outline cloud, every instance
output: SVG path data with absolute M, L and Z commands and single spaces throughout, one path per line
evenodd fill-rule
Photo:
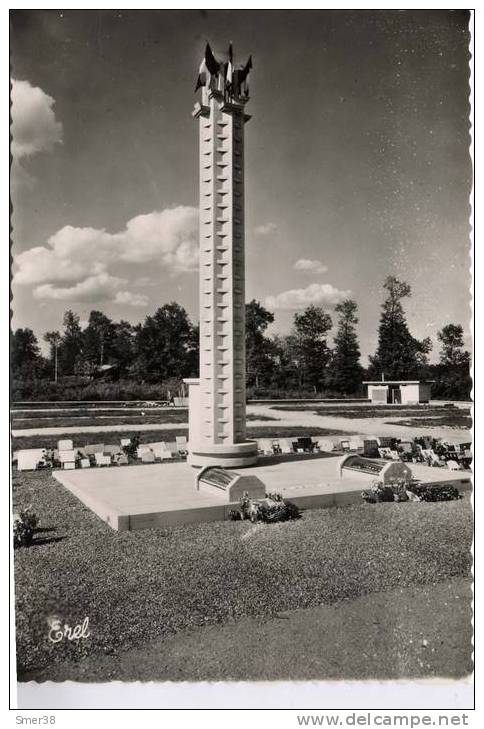
M 49 283 L 37 286 L 34 291 L 34 297 L 38 299 L 44 299 L 77 302 L 86 302 L 91 303 L 103 301 L 111 298 L 113 294 L 119 286 L 126 283 L 126 279 L 124 279 L 112 276 L 105 272 L 95 275 L 89 276 L 84 280 L 70 287 L 56 287 Z
M 266 296 L 265 306 L 272 310 L 298 310 L 303 309 L 310 305 L 327 306 L 333 306 L 349 296 L 352 292 L 349 290 L 340 290 L 334 287 L 330 284 L 322 284 L 314 283 L 303 289 L 294 289 L 285 291 L 275 295 Z
M 11 109 L 12 121 L 11 129 L 12 139 L 11 149 L 13 158 L 17 161 L 25 157 L 29 157 L 40 152 L 51 151 L 56 143 L 62 143 L 62 134 L 63 130 L 61 122 L 56 120 L 53 108 L 55 101 L 40 88 L 32 86 L 29 82 L 12 79 L 12 86 L 11 93 L 12 105 Z
M 14 261 L 15 272 L 13 280 L 15 284 L 36 286 L 34 293 L 37 298 L 78 300 L 93 286 L 93 296 L 99 297 L 103 290 L 106 299 L 113 300 L 112 280 L 125 281 L 112 276 L 112 267 L 124 266 L 132 277 L 133 265 L 150 263 L 163 267 L 172 275 L 196 270 L 198 266 L 198 209 L 193 207 L 179 206 L 138 216 L 129 220 L 124 230 L 117 233 L 110 233 L 105 230 L 88 227 L 80 228 L 65 226 L 50 237 L 45 245 L 34 247 L 15 256 Z M 130 305 L 143 306 L 144 298 L 126 291 L 130 298 Z
M 317 260 L 304 259 L 300 259 L 295 262 L 293 267 L 295 270 L 314 275 L 327 273 L 328 267 L 324 265 L 321 261 Z
M 267 236 L 276 231 L 278 226 L 272 222 L 268 222 L 268 223 L 260 225 L 255 228 L 255 233 L 260 236 Z
M 143 294 L 134 293 L 129 291 L 119 291 L 116 295 L 114 299 L 114 303 L 118 304 L 127 305 L 135 307 L 143 307 L 148 304 L 149 300 L 147 296 Z

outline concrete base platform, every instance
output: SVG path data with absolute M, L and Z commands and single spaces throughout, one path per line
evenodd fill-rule
M 121 531 L 224 520 L 236 504 L 227 503 L 221 496 L 196 490 L 195 479 L 196 471 L 184 462 L 69 471 L 54 471 L 54 477 L 89 508 L 113 528 Z M 337 472 L 339 457 L 301 459 L 285 461 L 280 458 L 261 460 L 259 465 L 244 469 L 244 475 L 251 473 L 261 479 L 268 492 L 278 492 L 302 508 L 320 508 L 361 503 L 361 491 L 368 487 L 368 483 L 358 477 L 339 479 Z M 461 491 L 469 491 L 471 487 L 470 474 L 466 472 L 452 472 L 442 469 L 413 465 L 413 476 L 422 483 L 451 483 Z
M 228 469 L 237 468 L 245 468 L 256 464 L 258 459 L 258 450 L 257 441 L 248 441 L 241 443 L 213 444 L 207 445 L 188 442 L 188 454 L 187 463 L 192 466 L 199 468 L 207 466 L 214 466 Z

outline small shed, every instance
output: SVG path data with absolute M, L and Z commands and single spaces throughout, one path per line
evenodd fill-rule
M 412 405 L 422 403 L 428 403 L 431 395 L 431 388 L 432 380 L 380 380 L 378 381 L 366 381 L 362 383 L 368 387 L 368 399 L 375 404 L 399 404 Z

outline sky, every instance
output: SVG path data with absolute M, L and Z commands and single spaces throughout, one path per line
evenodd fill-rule
M 70 307 L 85 323 L 92 309 L 136 323 L 172 299 L 182 304 L 194 321 L 198 320 L 198 128 L 190 113 L 196 100 L 194 85 L 206 41 L 222 53 L 232 40 L 236 63 L 253 57 L 246 131 L 246 298 L 259 300 L 276 315 L 269 332 L 288 333 L 295 313 L 310 304 L 321 306 L 337 321 L 333 307 L 344 298 L 353 297 L 359 305 L 359 335 L 364 364 L 376 347 L 384 280 L 389 274 L 410 282 L 413 296 L 404 303 L 410 328 L 416 338 L 431 337 L 434 343 L 433 361 L 438 355 L 437 331 L 448 322 L 463 324 L 470 347 L 469 200 L 472 172 L 469 150 L 469 39 L 467 11 L 233 11 L 11 10 L 12 142 L 11 195 L 12 199 L 13 327 L 31 327 L 40 340 L 46 330 L 61 329 L 63 312 Z

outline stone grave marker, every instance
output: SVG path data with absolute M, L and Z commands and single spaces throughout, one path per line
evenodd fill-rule
M 62 451 L 71 451 L 73 448 L 73 441 L 69 439 L 64 439 L 66 440 L 59 440 L 57 444 L 57 449 L 59 452 Z
M 45 449 L 20 449 L 17 454 L 17 468 L 19 471 L 34 470 L 38 467 L 38 464 L 44 460 Z
M 258 477 L 251 475 L 244 475 L 218 467 L 207 466 L 199 471 L 196 477 L 197 485 L 197 489 L 205 491 L 218 496 L 222 499 L 228 502 L 237 502 L 246 493 L 251 499 L 263 499 L 265 496 L 265 487 L 262 481 Z

